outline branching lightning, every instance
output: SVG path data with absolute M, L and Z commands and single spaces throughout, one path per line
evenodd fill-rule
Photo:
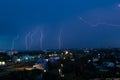
M 119 27 L 120 27 L 120 25 L 113 24 L 101 22 L 93 24 L 87 21 L 81 17 L 79 17 L 80 20 L 89 25 L 93 27 L 98 27 L 96 26 L 102 25 L 113 26 L 116 27 L 114 26 Z

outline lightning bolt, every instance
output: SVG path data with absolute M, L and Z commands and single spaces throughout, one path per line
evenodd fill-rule
M 18 36 L 14 38 L 12 42 L 12 45 L 11 50 L 14 50 L 15 48 L 15 42 L 19 37 L 19 35 L 16 35 Z
M 40 29 L 40 48 L 42 51 L 43 47 L 43 45 L 42 47 L 43 43 L 43 33 Z
M 96 26 L 102 25 L 113 26 L 120 27 L 120 25 L 113 24 L 101 22 L 93 24 L 87 21 L 81 17 L 79 17 L 80 20 L 89 25 L 93 27 L 98 27 Z
M 28 41 L 29 37 L 31 34 L 31 32 L 30 32 L 26 34 L 25 39 L 25 45 L 27 51 L 29 49 L 29 45 Z
M 62 31 L 60 29 L 59 35 L 59 39 L 58 37 L 59 41 L 58 39 L 59 46 L 59 50 L 61 50 L 61 37 Z
M 33 40 L 33 38 L 37 31 L 34 31 L 30 36 L 30 48 L 32 48 Z

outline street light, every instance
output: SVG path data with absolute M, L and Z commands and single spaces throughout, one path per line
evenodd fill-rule
M 61 67 L 63 67 L 63 64 L 61 64 Z
M 70 53 L 70 55 L 73 55 L 73 53 Z
M 18 57 L 17 62 L 20 62 L 22 60 L 19 58 Z
M 5 65 L 5 61 L 0 61 L 0 65 Z
M 46 72 L 46 70 L 43 71 Z
M 58 69 L 60 75 L 61 72 L 61 69 Z
M 1 60 L 0 62 L 0 66 L 2 64 Z
M 3 60 L 2 65 L 5 65 L 5 62 Z
M 65 55 L 66 55 L 70 52 L 67 51 L 65 51 Z

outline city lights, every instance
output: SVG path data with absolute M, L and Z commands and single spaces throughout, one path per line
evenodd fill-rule
M 70 53 L 70 55 L 73 55 L 73 53 Z
M 120 22 L 120 0 L 0 0 L 0 80 L 120 80 Z
M 61 67 L 63 67 L 63 64 L 61 64 Z
M 90 60 L 88 60 L 88 63 L 92 61 Z
M 50 59 L 45 59 L 46 62 L 50 61 L 48 60 Z
M 22 60 L 19 58 L 15 61 L 20 62 Z
M 67 58 L 64 57 L 63 59 L 65 60 Z
M 1 60 L 0 62 L 0 66 L 2 64 Z
M 47 72 L 45 69 L 44 72 Z
M 64 74 L 61 74 L 61 77 L 64 77 Z
M 65 51 L 65 55 L 66 55 L 70 52 L 67 51 Z
M 28 60 L 30 58 L 27 57 L 24 59 Z
M 60 75 L 61 72 L 61 69 L 58 69 Z
M 0 65 L 5 65 L 5 61 L 0 61 Z

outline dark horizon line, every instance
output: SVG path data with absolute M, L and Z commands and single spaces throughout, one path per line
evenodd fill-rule
M 13 51 L 26 51 L 24 52 L 29 51 L 27 52 L 32 51 L 55 51 L 68 50 L 85 50 L 89 49 L 87 50 L 96 49 L 120 49 L 120 47 L 111 47 L 109 48 L 69 48 L 59 49 L 61 50 L 57 49 L 49 49 L 37 50 L 21 50 L 13 49 Z M 5 51 L 11 51 L 11 49 L 0 49 L 1 52 L 2 50 Z

